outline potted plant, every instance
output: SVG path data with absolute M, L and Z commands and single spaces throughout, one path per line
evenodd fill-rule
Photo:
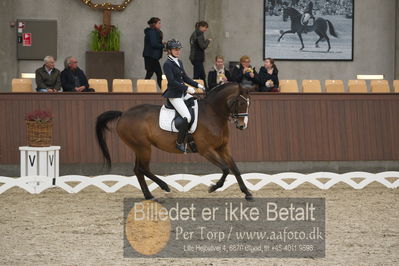
M 96 25 L 94 26 L 94 30 L 91 32 L 90 37 L 90 47 L 92 51 L 119 51 L 120 47 L 120 32 L 116 26 L 112 25 L 107 25 L 103 24 L 98 26 Z
M 102 24 L 100 25 L 95 25 L 93 30 L 90 34 L 90 51 L 86 51 L 86 73 L 89 78 L 104 79 L 108 79 L 108 86 L 110 91 L 112 80 L 116 78 L 124 78 L 124 53 L 120 51 L 120 32 L 117 27 L 113 25 Z
M 30 113 L 26 114 L 25 118 L 26 128 L 27 141 L 27 145 L 33 147 L 46 147 L 51 146 L 52 140 L 52 136 L 53 120 L 52 113 L 49 111 L 41 110 L 37 110 Z

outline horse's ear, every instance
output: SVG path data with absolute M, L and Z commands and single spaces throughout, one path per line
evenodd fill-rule
M 256 90 L 256 86 L 254 86 L 250 88 L 245 88 L 240 85 L 242 84 L 239 84 L 240 92 L 240 94 L 244 96 L 248 96 L 250 92 L 255 92 Z

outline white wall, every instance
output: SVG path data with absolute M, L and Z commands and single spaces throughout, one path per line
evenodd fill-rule
M 122 33 L 121 49 L 125 52 L 125 72 L 127 78 L 135 79 L 144 77 L 145 73 L 142 55 L 144 31 L 147 20 L 153 16 L 161 17 L 165 39 L 176 38 L 182 41 L 184 45 L 182 57 L 188 74 L 192 74 L 192 67 L 188 59 L 189 53 L 189 38 L 194 28 L 195 22 L 200 19 L 208 20 L 211 29 L 205 34 L 215 40 L 207 51 L 206 71 L 213 65 L 213 59 L 216 54 L 223 54 L 227 61 L 237 61 L 241 55 L 248 54 L 252 59 L 253 65 L 258 68 L 262 65 L 263 49 L 263 0 L 134 0 L 124 12 L 113 12 L 112 23 L 119 26 Z M 391 81 L 395 76 L 395 60 L 397 23 L 395 23 L 398 12 L 396 4 L 399 0 L 355 0 L 354 62 L 317 62 L 287 61 L 277 62 L 281 79 L 354 79 L 358 73 L 381 73 Z M 6 41 L 0 44 L 0 91 L 9 91 L 11 78 L 17 76 L 22 72 L 32 72 L 43 63 L 39 61 L 17 61 L 15 54 L 15 29 L 8 26 L 9 21 L 23 18 L 32 19 L 37 18 L 58 20 L 58 68 L 63 69 L 62 61 L 66 56 L 73 55 L 77 57 L 81 68 L 85 69 L 85 53 L 88 48 L 88 36 L 94 25 L 102 23 L 102 13 L 88 8 L 79 0 L 0 0 L 0 35 L 6 37 Z

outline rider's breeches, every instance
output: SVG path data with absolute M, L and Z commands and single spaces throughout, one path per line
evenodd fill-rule
M 186 100 L 192 97 L 191 95 L 187 93 L 186 96 L 179 98 L 169 98 L 169 100 L 179 114 L 184 118 L 186 118 L 189 123 L 191 122 L 191 116 L 189 111 L 187 107 L 184 102 L 184 100 Z

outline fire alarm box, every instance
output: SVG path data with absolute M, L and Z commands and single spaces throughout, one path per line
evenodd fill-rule
M 57 55 L 57 20 L 26 19 L 18 19 L 16 24 L 17 36 L 17 59 L 26 60 L 42 60 L 45 56 L 50 55 L 56 59 Z

